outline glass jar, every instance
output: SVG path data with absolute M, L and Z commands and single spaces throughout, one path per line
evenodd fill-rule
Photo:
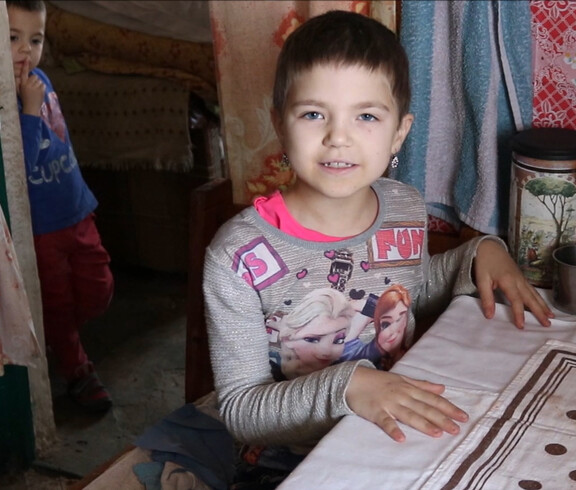
M 552 288 L 552 251 L 562 245 L 576 243 L 576 131 L 558 128 L 532 128 L 516 134 L 511 140 L 512 156 L 512 168 L 508 236 L 508 242 L 511 253 L 529 282 L 537 287 Z

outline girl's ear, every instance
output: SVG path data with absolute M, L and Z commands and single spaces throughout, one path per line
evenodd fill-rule
M 406 114 L 402 119 L 399 124 L 393 144 L 393 153 L 398 153 L 400 150 L 411 128 L 414 118 L 413 114 Z
M 284 143 L 283 138 L 284 140 L 283 122 L 281 116 L 274 107 L 271 111 L 271 120 L 275 130 L 278 139 L 282 146 Z

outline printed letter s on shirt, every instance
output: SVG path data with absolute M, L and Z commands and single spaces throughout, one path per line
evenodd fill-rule
M 232 267 L 234 271 L 256 290 L 262 290 L 274 283 L 288 273 L 288 269 L 279 255 L 267 240 L 263 237 L 258 237 L 236 251 Z

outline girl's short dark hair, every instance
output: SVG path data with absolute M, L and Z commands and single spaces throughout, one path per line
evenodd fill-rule
M 274 108 L 282 114 L 287 93 L 295 77 L 300 73 L 317 65 L 326 64 L 359 65 L 375 71 L 380 69 L 388 78 L 400 118 L 408 113 L 410 101 L 409 70 L 407 57 L 395 34 L 380 22 L 360 14 L 345 11 L 333 10 L 312 18 L 300 26 L 288 37 L 283 46 L 277 62 L 273 96 Z
M 42 12 L 46 10 L 45 4 L 43 0 L 6 0 L 6 4 L 7 8 L 12 7 L 31 12 Z

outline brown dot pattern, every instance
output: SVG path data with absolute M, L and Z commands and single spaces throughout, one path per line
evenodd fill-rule
M 542 488 L 542 484 L 540 482 L 532 480 L 521 480 L 518 484 L 519 487 L 524 490 L 538 490 Z
M 551 443 L 544 446 L 544 451 L 550 455 L 555 456 L 561 456 L 567 453 L 567 449 L 564 445 L 557 443 Z M 543 484 L 536 480 L 518 480 L 518 487 L 524 490 L 539 490 L 543 488 Z M 566 417 L 572 420 L 576 420 L 576 410 L 571 410 L 566 413 Z M 576 481 L 576 469 L 568 472 L 568 478 L 573 481 Z
M 567 451 L 566 447 L 560 444 L 551 443 L 553 444 L 548 444 L 545 446 L 545 450 L 548 454 L 557 456 L 558 455 L 562 455 L 566 453 Z

